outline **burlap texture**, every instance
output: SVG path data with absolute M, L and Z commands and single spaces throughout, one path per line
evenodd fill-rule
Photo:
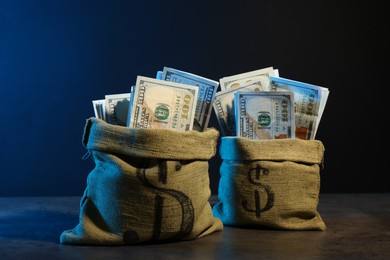
M 294 230 L 325 230 L 326 226 L 317 210 L 319 200 L 320 182 L 320 170 L 325 150 L 321 141 L 317 140 L 286 139 L 256 140 L 240 137 L 222 137 L 221 141 L 220 152 L 222 163 L 220 167 L 220 177 L 218 197 L 220 201 L 213 206 L 213 214 L 222 220 L 225 225 L 264 227 L 273 229 Z
M 89 118 L 86 123 L 83 138 L 83 144 L 91 153 L 96 166 L 88 175 L 86 188 L 80 203 L 79 223 L 75 228 L 63 232 L 60 237 L 60 243 L 66 244 L 122 245 L 145 242 L 190 240 L 199 238 L 223 229 L 223 223 L 212 215 L 212 210 L 209 200 L 211 193 L 209 186 L 208 160 L 216 154 L 216 142 L 219 134 L 216 129 L 210 128 L 203 132 L 193 131 L 180 132 L 180 131 L 157 129 L 133 129 L 109 124 L 96 118 Z

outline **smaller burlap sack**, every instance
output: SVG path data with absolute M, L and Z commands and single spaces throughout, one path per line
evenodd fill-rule
M 286 139 L 254 140 L 242 137 L 222 137 L 221 141 L 220 152 L 222 163 L 220 167 L 220 177 L 218 197 L 220 201 L 213 206 L 213 214 L 222 220 L 225 225 L 241 226 L 264 227 L 273 229 L 294 230 L 325 230 L 326 226 L 317 210 L 319 200 L 320 180 L 320 169 L 324 154 L 324 147 L 321 141 L 317 140 Z
M 220 133 L 215 128 L 210 128 L 203 132 L 193 131 L 181 131 L 158 129 L 136 129 L 108 124 L 100 119 L 89 118 L 86 123 L 83 136 L 83 144 L 90 151 L 96 167 L 88 175 L 86 188 L 80 203 L 79 224 L 72 229 L 62 232 L 59 241 L 63 244 L 118 245 L 146 242 L 189 240 L 200 238 L 223 228 L 222 222 L 213 216 L 209 201 L 211 193 L 209 186 L 208 160 L 216 154 L 216 143 Z

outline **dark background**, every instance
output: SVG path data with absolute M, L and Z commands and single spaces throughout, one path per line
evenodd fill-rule
M 92 159 L 81 160 L 86 151 L 80 142 L 86 119 L 93 116 L 92 100 L 104 98 L 104 95 L 130 92 L 130 86 L 135 83 L 137 75 L 155 77 L 157 71 L 167 66 L 193 73 L 218 81 L 222 77 L 273 66 L 279 70 L 280 76 L 326 87 L 331 91 L 316 138 L 325 144 L 325 166 L 321 171 L 321 193 L 389 192 L 387 151 L 388 97 L 387 67 L 388 28 L 385 24 L 385 7 L 376 2 L 326 1 L 141 1 L 0 0 L 0 86 L 1 90 L 0 137 L 0 196 L 43 196 L 70 195 L 81 196 L 86 186 L 86 177 L 94 166 Z M 220 159 L 218 153 L 210 162 L 211 193 L 217 194 Z M 210 126 L 218 127 L 213 112 Z

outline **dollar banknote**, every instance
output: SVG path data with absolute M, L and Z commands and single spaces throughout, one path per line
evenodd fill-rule
M 128 110 L 130 102 L 130 93 L 123 93 L 119 94 L 105 95 L 105 121 L 108 123 L 116 125 L 125 126 L 126 126 L 127 122 L 128 114 Z
M 326 104 L 328 99 L 329 93 L 330 92 L 328 88 L 323 87 L 319 87 L 321 88 L 321 98 L 320 103 L 319 114 L 317 119 L 315 131 L 314 136 L 315 137 L 318 130 L 319 124 L 321 120 L 323 113 L 325 109 Z
M 296 138 L 308 140 L 309 139 L 315 139 L 316 134 L 320 119 L 322 115 L 329 92 L 328 89 L 316 85 L 279 77 L 274 77 L 270 76 L 271 91 L 290 91 L 294 93 L 294 99 L 295 121 L 296 130 L 295 134 Z
M 213 104 L 218 86 L 219 82 L 191 73 L 176 69 L 168 67 L 164 67 L 161 79 L 163 80 L 196 86 L 198 87 L 198 96 L 195 114 L 195 117 L 193 129 L 199 131 L 204 131 L 208 126 L 213 107 Z
M 133 128 L 149 128 L 170 129 L 182 131 L 193 130 L 193 125 L 195 114 L 198 92 L 198 87 L 189 85 L 141 76 L 137 76 L 136 83 L 131 92 L 132 99 L 129 119 L 127 126 Z
M 251 139 L 270 139 L 295 138 L 295 122 L 293 98 L 293 92 L 261 91 L 237 91 L 234 95 L 234 102 L 236 117 L 236 122 L 237 136 L 250 138 Z
M 98 100 L 94 100 L 92 101 L 94 113 L 95 117 L 105 121 L 105 99 L 100 99 Z
M 162 79 L 163 71 L 157 71 L 156 75 L 156 79 L 160 79 L 161 80 Z
M 234 103 L 234 93 L 238 91 L 260 91 L 259 87 L 256 83 L 248 82 L 240 86 L 216 92 L 215 99 L 213 105 L 214 110 L 220 130 L 221 134 L 225 136 L 236 136 L 236 125 Z
M 221 78 L 219 81 L 220 82 L 221 90 L 225 90 L 231 88 L 237 87 L 252 81 L 256 83 L 262 91 L 266 91 L 270 90 L 269 79 L 270 76 L 275 76 L 275 77 L 279 76 L 279 74 L 278 70 L 273 68 L 274 67 L 269 67 L 257 70 L 256 70 L 235 75 Z
M 129 102 L 127 117 L 126 126 L 129 127 L 130 120 L 131 116 L 131 113 L 134 101 L 134 95 L 131 93 L 134 93 L 135 87 L 135 85 L 132 85 L 130 88 L 130 104 Z

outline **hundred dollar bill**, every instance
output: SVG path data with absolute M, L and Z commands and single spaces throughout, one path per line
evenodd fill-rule
M 161 81 L 163 73 L 162 71 L 157 71 L 156 75 L 156 79 L 160 79 Z
M 162 79 L 168 81 L 197 86 L 198 88 L 198 99 L 196 107 L 194 124 L 193 128 L 194 130 L 203 131 L 208 127 L 208 125 L 213 107 L 213 103 L 219 83 L 219 82 L 194 74 L 179 70 L 174 68 L 164 67 L 162 75 Z
M 231 76 L 221 78 L 219 81 L 220 82 L 221 90 L 225 90 L 231 88 L 237 87 L 252 81 L 255 81 L 258 85 L 261 90 L 264 91 L 270 90 L 269 83 L 269 77 L 272 76 L 279 76 L 279 73 L 277 69 L 273 69 L 273 67 L 269 67 L 261 69 L 239 74 Z
M 129 103 L 127 117 L 126 126 L 129 127 L 129 125 L 131 114 L 132 109 L 134 100 L 134 95 L 131 93 L 134 93 L 135 85 L 132 85 L 130 89 L 130 101 Z
M 240 86 L 220 91 L 216 92 L 215 100 L 214 101 L 213 106 L 220 129 L 222 135 L 227 136 L 236 136 L 236 125 L 234 103 L 234 93 L 238 91 L 260 91 L 259 86 L 255 83 L 250 82 Z
M 128 109 L 130 102 L 130 93 L 123 93 L 119 94 L 105 95 L 105 121 L 108 123 L 116 125 L 125 126 L 126 126 L 127 122 L 128 114 Z
M 94 100 L 92 101 L 94 112 L 95 117 L 101 119 L 105 121 L 105 99 L 100 99 L 98 100 Z
M 314 136 L 315 138 L 319 125 L 319 124 L 321 120 L 323 113 L 324 112 L 327 101 L 329 94 L 329 89 L 327 88 L 321 87 L 321 98 L 320 103 L 319 114 L 317 120 L 317 122 L 315 130 Z
M 329 93 L 327 89 L 322 87 L 311 84 L 283 78 L 270 76 L 271 91 L 290 91 L 294 93 L 295 121 L 296 130 L 295 134 L 296 138 L 308 140 L 309 139 L 315 139 L 315 135 L 318 127 L 319 121 L 322 115 L 324 109 L 328 94 Z
M 234 100 L 236 116 L 236 120 L 237 136 L 246 137 L 252 139 L 270 139 L 295 138 L 295 123 L 293 97 L 293 92 L 259 91 L 252 92 L 246 91 L 239 91 L 235 93 L 235 100 Z
M 161 80 L 140 76 L 138 76 L 136 83 L 131 93 L 132 97 L 131 112 L 128 122 L 128 127 L 135 128 L 149 128 L 170 129 L 182 131 L 192 130 L 194 120 L 198 91 L 198 87 L 194 86 Z

